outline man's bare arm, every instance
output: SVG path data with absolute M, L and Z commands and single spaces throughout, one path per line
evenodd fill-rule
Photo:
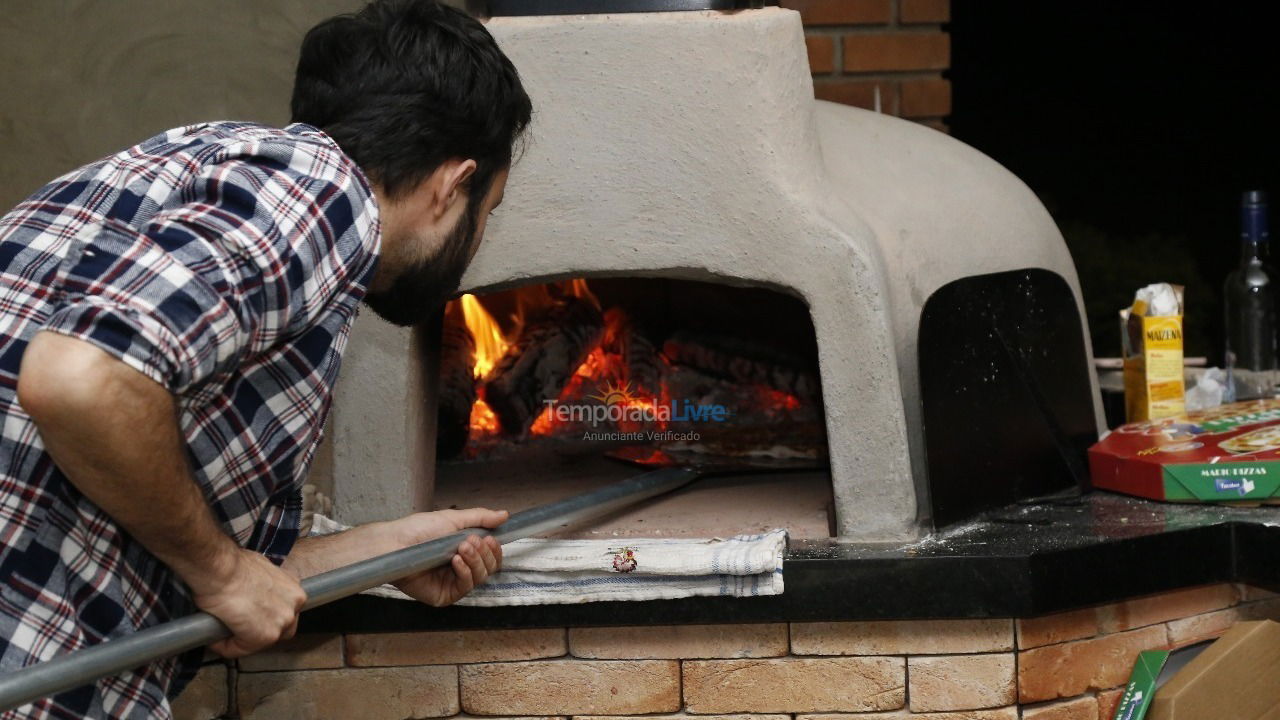
M 260 554 L 240 548 L 217 524 L 187 465 L 173 397 L 163 386 L 85 341 L 47 331 L 36 334 L 25 351 L 18 379 L 18 402 L 34 421 L 49 454 L 72 483 L 190 586 L 197 605 L 229 625 L 235 636 L 212 647 L 228 657 L 246 654 L 292 634 L 304 595 L 294 575 L 280 570 Z
M 450 534 L 469 527 L 496 527 L 507 519 L 508 512 L 477 508 L 461 510 L 446 510 L 415 514 L 392 521 L 372 523 L 334 534 L 300 539 L 285 560 L 284 567 L 301 578 L 307 577 Z M 497 570 L 501 563 L 501 546 L 492 536 L 482 539 L 472 536 L 463 543 L 449 565 L 402 579 L 395 583 L 400 589 L 416 599 L 435 606 L 449 605 L 459 599 Z

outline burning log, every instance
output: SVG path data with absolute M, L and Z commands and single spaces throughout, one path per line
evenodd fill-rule
M 777 352 L 732 338 L 703 335 L 696 336 L 679 331 L 664 343 L 663 354 L 674 363 L 688 366 L 710 375 L 741 384 L 761 384 L 802 399 L 816 399 L 819 395 L 819 388 L 815 375 L 802 368 L 802 364 Z
M 624 311 L 616 307 L 610 309 L 605 315 L 606 332 L 605 345 L 606 351 L 617 356 L 621 362 L 624 379 L 628 384 L 633 396 L 655 398 L 660 394 L 663 371 L 661 358 L 655 346 L 630 320 Z
M 485 399 L 496 415 L 505 433 L 523 434 L 541 412 L 545 401 L 556 399 L 591 350 L 600 343 L 604 326 L 601 311 L 589 301 L 569 296 L 559 300 L 546 315 L 525 325 L 490 375 L 485 387 Z
M 627 379 L 635 395 L 645 397 L 658 397 L 661 390 L 661 379 L 663 371 L 660 355 L 654 345 L 639 331 L 632 329 L 621 339 L 621 355 Z
M 437 458 L 450 458 L 459 454 L 465 446 L 470 433 L 470 418 L 477 394 L 474 373 L 476 347 L 473 335 L 463 321 L 458 302 L 453 302 L 448 308 L 441 341 L 440 374 L 437 426 Z

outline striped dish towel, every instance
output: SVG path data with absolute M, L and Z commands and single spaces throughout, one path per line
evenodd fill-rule
M 783 593 L 783 564 L 787 535 L 783 528 L 762 534 L 733 536 L 728 538 L 698 538 L 585 540 L 523 539 L 503 545 L 503 568 L 457 603 L 461 605 L 481 606 L 528 605 L 686 598 L 694 596 L 720 596 L 741 597 L 775 595 Z M 342 524 L 317 514 L 310 534 L 321 535 L 346 529 Z M 411 599 L 392 586 L 385 585 L 365 592 L 388 598 Z

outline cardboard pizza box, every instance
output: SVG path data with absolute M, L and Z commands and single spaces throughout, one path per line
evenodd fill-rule
M 1232 502 L 1241 503 L 1280 502 L 1280 398 L 1230 404 L 1178 416 L 1125 424 L 1110 433 L 1088 450 L 1091 480 L 1094 487 L 1159 500 L 1189 502 Z
M 1280 624 L 1270 620 L 1238 623 L 1211 645 L 1192 659 L 1163 686 L 1156 691 L 1147 716 L 1148 720 L 1280 720 Z

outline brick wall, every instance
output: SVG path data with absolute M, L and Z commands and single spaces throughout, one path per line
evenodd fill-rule
M 302 636 L 280 648 L 229 664 L 209 664 L 174 705 L 177 720 L 207 720 L 224 716 L 274 720 L 381 719 L 493 716 L 503 719 L 593 717 L 608 720 L 698 717 L 723 720 L 1109 720 L 1137 653 L 1144 649 L 1185 645 L 1219 635 L 1236 621 L 1280 617 L 1280 596 L 1245 586 L 1220 584 L 1178 591 L 1028 620 L 959 620 L 695 625 L 691 626 L 496 630 Z
M 950 40 L 943 25 L 949 20 L 950 0 L 780 0 L 783 6 L 800 11 L 806 30 L 806 38 L 817 98 L 873 109 L 878 89 L 882 112 L 914 120 L 946 132 L 945 118 L 951 111 L 951 85 L 943 75 L 950 65 Z

